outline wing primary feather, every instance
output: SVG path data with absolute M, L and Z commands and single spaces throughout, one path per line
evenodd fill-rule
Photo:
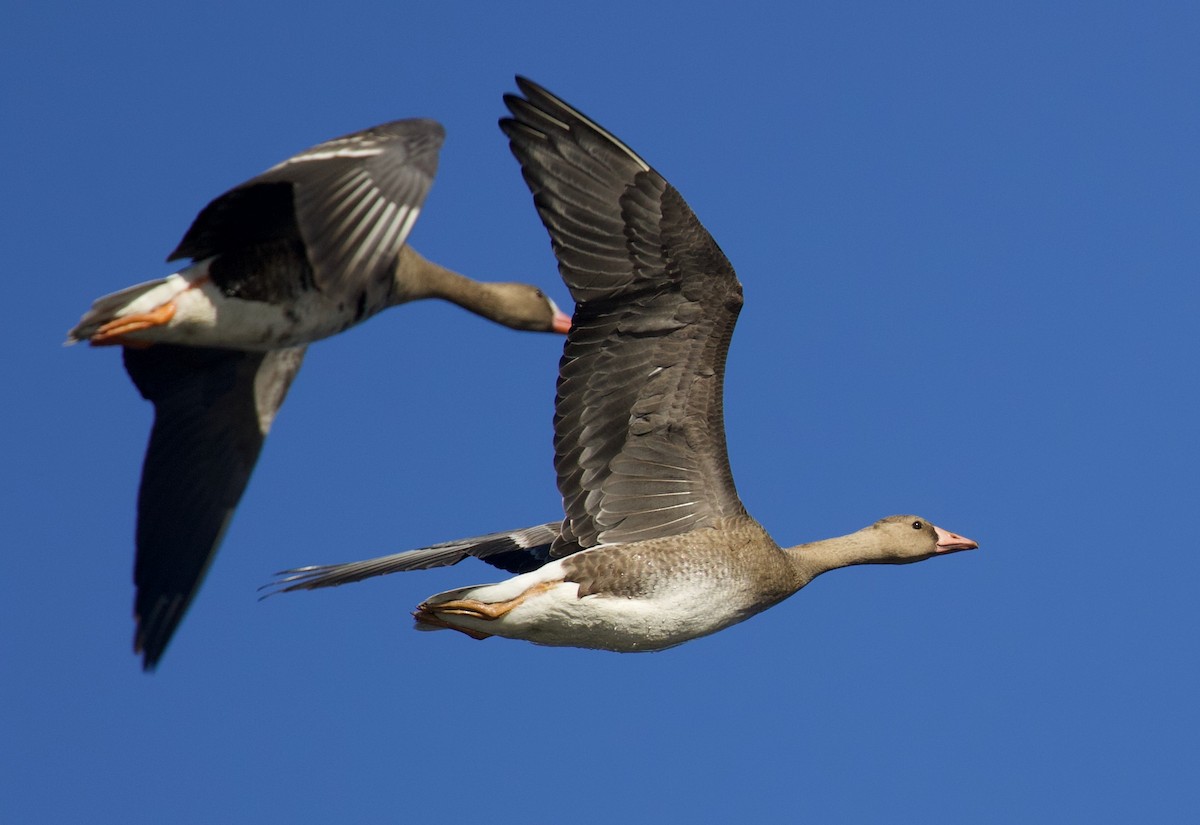
M 555 420 L 555 465 L 567 519 L 552 555 L 559 556 L 597 545 L 671 536 L 744 512 L 728 469 L 721 409 L 724 362 L 741 301 L 741 286 L 727 259 L 679 194 L 638 154 L 595 121 L 531 81 L 517 77 L 520 93 L 504 96 L 510 115 L 500 121 L 550 238 L 562 276 L 577 304 L 560 367 Z
M 310 566 L 279 572 L 277 580 L 259 588 L 264 594 L 261 598 L 280 593 L 332 587 L 392 573 L 455 565 L 470 555 L 512 573 L 526 572 L 536 569 L 548 560 L 550 545 L 560 532 L 560 523 L 553 522 L 517 530 L 499 532 L 441 543 L 422 548 L 351 563 Z

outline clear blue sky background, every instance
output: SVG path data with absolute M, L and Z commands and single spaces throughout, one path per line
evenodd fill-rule
M 0 35 L 5 321 L 0 618 L 0 820 L 7 822 L 565 822 L 1196 821 L 1197 805 L 1197 319 L 1200 306 L 1200 13 L 1194 3 L 691 3 L 395 3 L 23 3 L 7 10 Z M 557 517 L 549 436 L 558 341 L 505 331 L 449 306 L 397 308 L 311 351 L 208 580 L 156 674 L 144 675 L 130 650 L 135 487 L 152 412 L 127 381 L 116 353 L 60 344 L 94 296 L 171 271 L 161 262 L 208 199 L 314 142 L 396 117 L 434 116 L 449 130 L 440 174 L 411 240 L 427 256 L 480 278 L 533 280 L 567 306 L 548 243 L 496 121 L 516 71 L 547 85 L 622 137 L 678 187 L 736 265 L 747 297 L 728 363 L 726 418 L 732 463 L 744 503 L 784 545 L 845 533 L 893 512 L 914 512 L 980 541 L 982 550 L 910 566 L 841 570 L 741 626 L 662 654 L 625 656 L 410 631 L 409 610 L 431 592 L 497 578 L 480 563 L 257 602 L 255 589 L 280 568 L 363 557 Z

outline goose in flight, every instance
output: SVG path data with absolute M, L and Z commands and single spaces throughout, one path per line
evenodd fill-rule
M 140 393 L 154 405 L 155 417 L 144 461 L 137 503 L 134 648 L 147 670 L 154 669 L 202 581 L 250 477 L 267 434 L 310 343 L 342 331 L 391 306 L 426 298 L 442 298 L 513 329 L 564 333 L 571 322 L 540 289 L 523 283 L 480 283 L 426 260 L 406 243 L 432 182 L 445 131 L 431 119 L 408 119 L 388 123 L 324 142 L 293 156 L 213 200 L 199 214 L 168 260 L 190 258 L 194 262 L 176 273 L 99 298 L 68 335 L 68 342 L 123 346 L 124 367 Z
M 501 121 L 551 240 L 563 279 L 577 303 L 560 364 L 554 424 L 555 466 L 565 514 L 561 521 L 460 540 L 361 562 L 302 568 L 281 574 L 277 591 L 322 588 L 387 573 L 449 565 L 472 555 L 516 575 L 502 582 L 456 589 L 427 598 L 414 613 L 418 630 L 454 629 L 476 638 L 500 636 L 542 644 L 626 651 L 657 651 L 721 630 L 780 602 L 826 571 L 857 564 L 914 562 L 977 547 L 976 543 L 914 515 L 889 516 L 851 534 L 782 549 L 746 511 L 735 489 L 727 455 L 722 409 L 722 385 L 728 345 L 743 301 L 741 286 L 730 263 L 678 192 L 630 148 L 580 112 L 528 79 L 516 79 L 523 96 L 504 97 L 512 116 Z

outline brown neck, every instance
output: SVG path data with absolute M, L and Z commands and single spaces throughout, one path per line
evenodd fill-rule
M 823 573 L 836 569 L 853 565 L 883 562 L 878 533 L 867 528 L 847 535 L 787 548 L 783 550 L 789 561 L 797 589 L 804 586 Z
M 499 308 L 494 284 L 479 282 L 448 269 L 426 259 L 406 244 L 401 250 L 397 261 L 393 294 L 393 304 L 429 298 L 446 300 L 489 319 L 499 321 Z

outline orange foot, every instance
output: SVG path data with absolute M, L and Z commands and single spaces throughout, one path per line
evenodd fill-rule
M 133 346 L 148 346 L 150 342 L 139 342 L 127 340 L 123 336 L 139 331 L 167 324 L 177 312 L 174 301 L 170 301 L 148 312 L 119 317 L 100 326 L 89 339 L 90 346 L 128 345 Z
M 455 630 L 464 634 L 476 640 L 481 640 L 489 638 L 493 635 L 485 632 L 455 626 L 437 616 L 430 612 L 422 612 L 419 608 L 413 615 L 414 619 L 424 624 L 439 628 Z
M 502 602 L 488 603 L 473 599 L 458 599 L 435 603 L 425 602 L 421 604 L 413 615 L 420 622 L 441 627 L 449 627 L 471 633 L 447 622 L 441 615 L 456 615 L 491 621 L 502 617 L 530 598 L 556 586 L 561 581 L 550 581 L 536 584 L 512 599 Z

